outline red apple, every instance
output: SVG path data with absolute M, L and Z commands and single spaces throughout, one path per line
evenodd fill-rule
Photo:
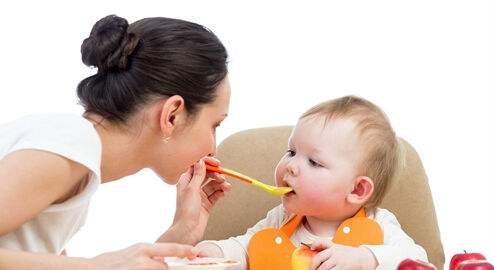
M 426 262 L 418 260 L 409 259 L 405 259 L 398 265 L 397 270 L 437 270 L 435 266 L 433 264 Z
M 310 249 L 311 248 L 304 244 L 303 243 L 300 247 L 296 248 L 292 254 L 291 263 L 292 261 L 292 270 L 308 270 L 309 268 L 310 263 L 312 259 L 318 252 Z
M 449 269 L 452 270 L 456 270 L 459 264 L 464 261 L 469 260 L 486 260 L 486 259 L 482 254 L 478 253 L 467 253 L 465 250 L 464 253 L 457 254 L 452 257 L 450 263 Z
M 456 270 L 494 270 L 494 266 L 485 260 L 467 260 L 458 264 L 457 268 L 454 269 Z

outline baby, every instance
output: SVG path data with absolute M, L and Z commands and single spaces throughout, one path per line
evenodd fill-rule
M 395 216 L 387 210 L 377 207 L 383 199 L 397 166 L 399 157 L 398 142 L 394 132 L 386 116 L 376 105 L 360 97 L 348 96 L 321 103 L 312 108 L 302 115 L 289 138 L 288 149 L 277 165 L 275 175 L 276 185 L 292 187 L 294 191 L 282 196 L 282 204 L 268 212 L 266 218 L 260 221 L 243 235 L 220 241 L 203 241 L 196 246 L 205 254 L 212 257 L 223 257 L 240 260 L 242 266 L 238 269 L 248 269 L 247 249 L 250 240 L 255 233 L 267 228 L 281 228 L 297 215 L 305 217 L 290 237 L 291 242 L 296 246 L 307 243 L 320 252 L 312 258 L 310 269 L 395 269 L 404 258 L 412 258 L 427 261 L 426 251 L 414 242 L 401 228 Z M 383 231 L 384 237 L 382 245 L 362 245 L 355 247 L 341 245 L 331 242 L 339 225 L 345 220 L 354 216 L 361 208 L 365 209 L 367 217 L 377 222 Z

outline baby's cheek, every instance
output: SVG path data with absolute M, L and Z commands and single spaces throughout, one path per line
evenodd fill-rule
M 312 208 L 316 208 L 318 207 L 326 201 L 326 196 L 328 196 L 328 194 L 319 187 L 316 185 L 307 185 L 309 186 L 305 186 L 298 192 L 299 196 L 303 197 L 304 205 L 304 207 Z
M 280 186 L 282 181 L 282 171 L 284 167 L 284 165 L 283 158 L 282 161 L 281 159 L 275 169 L 275 182 L 277 186 Z

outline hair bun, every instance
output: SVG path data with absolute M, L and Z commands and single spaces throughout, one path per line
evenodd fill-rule
M 120 69 L 127 69 L 128 57 L 133 52 L 139 41 L 137 35 L 126 33 L 129 25 L 126 19 L 113 15 L 109 15 L 96 22 L 92 29 L 89 37 L 84 40 L 81 46 L 82 61 L 85 65 L 98 67 L 98 72 L 105 71 L 117 68 Z

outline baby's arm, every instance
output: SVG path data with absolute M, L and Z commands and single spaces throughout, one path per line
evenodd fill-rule
M 343 269 L 396 269 L 399 263 L 406 258 L 420 259 L 427 262 L 427 256 L 425 250 L 414 242 L 402 229 L 395 216 L 390 212 L 384 209 L 377 209 L 375 219 L 379 223 L 384 233 L 384 245 L 363 245 L 359 247 L 353 247 L 330 243 L 323 242 L 315 243 L 312 247 L 317 250 L 323 250 L 313 257 L 311 264 L 312 269 L 318 268 L 323 269 L 334 266 Z
M 196 247 L 199 250 L 201 255 L 207 257 L 213 257 L 220 258 L 225 257 L 222 250 L 218 245 L 211 242 L 205 241 L 197 244 Z
M 248 241 L 247 239 L 251 237 L 248 232 L 245 234 L 240 236 L 234 237 L 228 239 L 216 241 L 203 241 L 196 245 L 198 249 L 200 256 L 214 257 L 218 257 L 230 259 L 235 260 L 240 262 L 239 266 L 234 269 L 239 270 L 244 270 L 248 269 L 248 264 L 247 249 Z
M 380 224 L 384 234 L 384 245 L 365 245 L 365 247 L 372 251 L 379 265 L 377 269 L 395 269 L 401 261 L 407 258 L 418 259 L 424 261 L 428 261 L 426 251 L 421 246 L 416 244 L 413 239 L 408 236 L 401 228 L 401 226 L 395 216 L 387 210 L 383 209 L 379 209 L 375 219 Z
M 254 226 L 248 229 L 244 235 L 228 238 L 230 239 L 215 241 L 203 241 L 196 245 L 200 252 L 209 257 L 222 257 L 239 261 L 241 265 L 237 269 L 248 269 L 247 249 L 250 240 L 253 235 L 259 231 L 266 228 L 279 228 L 285 216 L 285 211 L 281 205 L 269 211 L 265 219 L 261 220 Z

